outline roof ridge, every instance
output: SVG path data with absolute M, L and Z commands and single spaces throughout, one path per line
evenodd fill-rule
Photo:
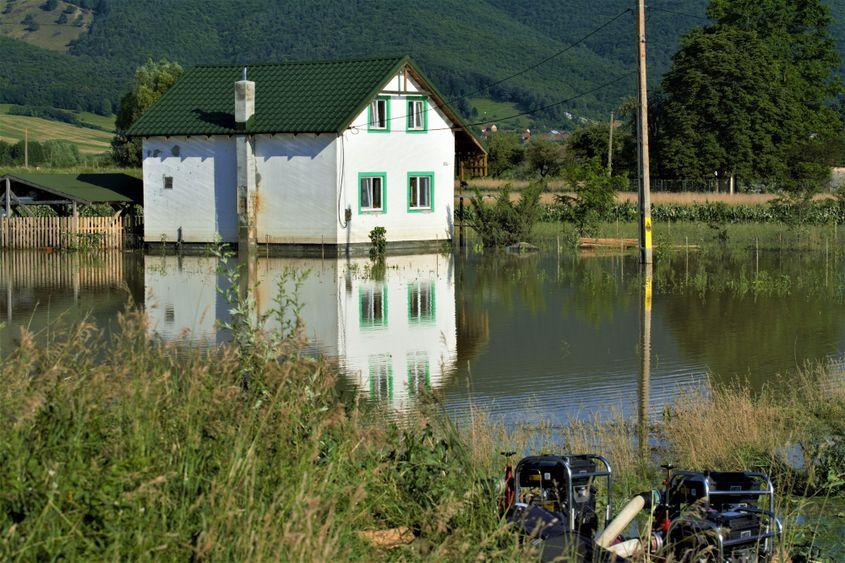
M 249 68 L 258 67 L 269 67 L 291 65 L 315 65 L 356 62 L 397 61 L 405 59 L 410 59 L 410 55 L 398 55 L 396 56 L 372 57 L 349 58 L 327 59 L 295 60 L 288 60 L 276 62 L 244 63 L 232 63 L 200 64 L 191 66 L 187 69 L 200 68 L 241 68 L 245 66 Z

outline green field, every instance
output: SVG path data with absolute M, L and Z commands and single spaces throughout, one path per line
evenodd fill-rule
M 24 139 L 27 130 L 30 140 L 42 142 L 53 139 L 61 139 L 71 141 L 77 144 L 81 153 L 86 154 L 96 154 L 109 151 L 112 134 L 108 132 L 35 117 L 12 115 L 7 114 L 10 106 L 6 104 L 0 104 L 0 140 L 11 143 L 15 143 Z M 83 112 L 75 113 L 80 119 L 106 127 L 113 127 L 113 119 Z
M 508 102 L 499 102 L 485 98 L 472 98 L 469 103 L 479 114 L 472 120 L 477 122 L 488 121 L 491 123 L 496 123 L 499 129 L 508 130 L 521 130 L 527 128 L 533 128 L 535 121 L 529 116 L 523 116 L 505 121 L 501 121 L 501 118 L 518 114 L 522 112 L 516 104 Z
M 51 50 L 58 51 L 66 51 L 69 43 L 75 40 L 88 29 L 93 19 L 93 15 L 90 10 L 83 10 L 66 2 L 60 1 L 54 10 L 46 11 L 40 7 L 45 3 L 41 0 L 0 0 L 0 9 L 5 12 L 0 15 L 0 34 Z M 34 31 L 29 31 L 22 22 L 29 14 L 40 27 Z M 59 25 L 57 21 L 65 9 L 73 9 L 73 12 L 66 14 L 67 22 Z M 81 15 L 84 23 L 80 26 L 74 25 L 75 21 Z

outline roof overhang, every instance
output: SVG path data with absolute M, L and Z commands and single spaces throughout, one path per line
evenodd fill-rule
M 7 179 L 15 199 L 19 205 L 54 205 L 78 203 L 83 205 L 100 204 L 143 204 L 143 185 L 141 180 L 127 174 L 117 173 L 99 174 L 95 173 L 69 174 L 11 173 L 0 177 L 0 195 L 4 196 Z M 22 196 L 20 186 L 26 186 L 31 196 Z

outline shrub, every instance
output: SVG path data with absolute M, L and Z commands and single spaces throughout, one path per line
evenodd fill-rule
M 471 209 L 468 215 L 468 224 L 481 238 L 484 246 L 491 247 L 507 246 L 529 240 L 533 227 L 542 215 L 542 209 L 540 205 L 540 195 L 545 188 L 545 182 L 534 182 L 522 191 L 518 202 L 514 203 L 510 196 L 510 186 L 507 185 L 501 189 L 492 205 L 486 204 L 478 187 L 471 199 Z
M 385 227 L 377 226 L 370 231 L 369 236 L 371 242 L 370 255 L 371 259 L 376 260 L 383 259 L 386 251 L 387 242 L 386 237 L 386 231 Z
M 627 184 L 627 179 L 623 177 L 609 177 L 605 168 L 600 165 L 597 159 L 585 165 L 575 165 L 567 170 L 566 175 L 569 184 L 574 186 L 574 195 L 565 194 L 557 196 L 558 203 L 562 208 L 562 214 L 569 217 L 575 224 L 580 235 L 593 234 L 599 224 L 608 214 L 614 203 L 616 192 Z

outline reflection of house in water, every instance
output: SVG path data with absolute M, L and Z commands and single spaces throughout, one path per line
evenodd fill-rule
M 289 272 L 309 271 L 298 291 L 301 318 L 307 335 L 326 356 L 336 358 L 350 379 L 367 395 L 400 408 L 422 387 L 438 388 L 442 383 L 444 374 L 451 371 L 457 348 L 453 259 L 448 255 L 388 256 L 384 276 L 374 276 L 367 259 L 336 260 L 260 258 L 255 269 L 258 285 L 255 297 L 259 314 L 268 314 L 278 307 L 276 301 L 280 285 L 290 294 L 294 284 Z M 226 280 L 217 273 L 217 261 L 212 258 L 147 256 L 145 262 L 147 305 L 151 329 L 166 339 L 218 342 L 224 337 L 216 321 L 226 321 L 230 306 L 216 288 Z M 267 328 L 278 327 L 281 321 L 270 313 Z

